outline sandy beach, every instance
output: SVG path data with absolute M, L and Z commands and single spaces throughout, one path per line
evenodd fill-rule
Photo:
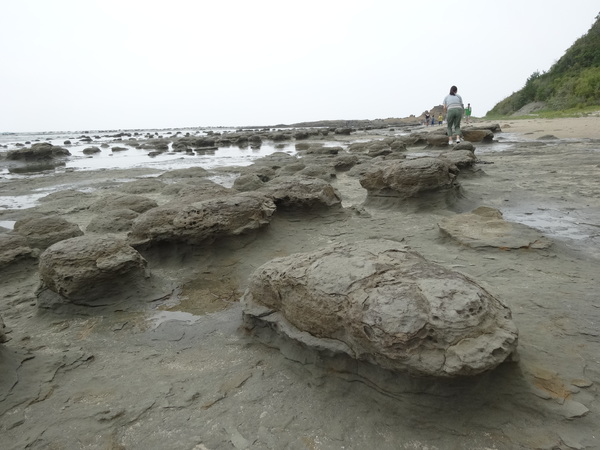
M 207 246 L 165 246 L 141 252 L 158 283 L 155 297 L 131 304 L 57 312 L 38 308 L 36 293 L 40 280 L 35 259 L 11 264 L 0 270 L 1 312 L 10 339 L 0 347 L 0 448 L 5 449 L 300 449 L 600 449 L 598 422 L 600 403 L 600 116 L 578 118 L 475 121 L 472 126 L 500 125 L 492 143 L 475 143 L 475 168 L 458 173 L 462 196 L 450 205 L 415 201 L 404 205 L 366 205 L 366 192 L 352 171 L 338 173 L 331 183 L 342 195 L 342 210 L 277 212 L 267 229 Z M 516 359 L 480 376 L 452 381 L 420 379 L 401 374 L 382 374 L 383 383 L 372 383 L 356 372 L 344 372 L 291 346 L 281 350 L 266 345 L 244 331 L 239 300 L 254 269 L 273 258 L 370 238 L 384 238 L 404 243 L 429 260 L 472 277 L 509 306 L 520 334 Z M 79 226 L 84 233 L 98 214 L 88 207 L 100 197 L 123 192 L 132 182 L 158 173 L 155 169 L 71 171 L 50 177 L 0 180 L 0 196 L 25 195 L 57 185 L 74 186 L 92 194 L 41 202 L 27 210 L 0 210 L 0 221 L 15 221 L 34 214 L 56 214 Z M 522 223 L 538 231 L 552 244 L 545 248 L 512 249 L 463 245 L 440 233 L 439 222 L 482 206 L 499 209 L 506 221 Z M 371 130 L 327 137 L 345 149 L 352 141 L 387 138 L 397 130 Z M 173 195 L 165 189 L 141 193 L 161 206 L 171 200 Z M 411 147 L 410 152 L 437 154 L 447 149 Z M 434 127 L 416 127 L 415 132 L 433 131 Z
M 535 139 L 545 135 L 550 134 L 562 139 L 575 139 L 579 138 L 596 139 L 600 139 L 600 118 L 597 113 L 596 115 L 574 118 L 544 119 L 537 118 L 533 119 L 506 120 L 496 121 L 493 123 L 499 123 L 503 131 L 507 132 L 516 133 Z M 477 125 L 482 125 L 492 123 L 489 121 L 481 120 L 477 120 Z

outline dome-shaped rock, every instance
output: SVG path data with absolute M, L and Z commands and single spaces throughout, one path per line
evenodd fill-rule
M 355 359 L 369 362 L 386 369 L 414 374 L 441 377 L 475 375 L 498 366 L 515 350 L 517 343 L 517 330 L 512 320 L 509 308 L 470 278 L 425 260 L 421 255 L 396 242 L 387 240 L 369 240 L 347 245 L 338 244 L 312 253 L 296 254 L 270 261 L 256 270 L 243 297 L 244 319 L 249 328 L 272 328 L 310 347 L 336 353 L 344 353 Z
M 49 291 L 56 293 L 62 302 L 88 305 L 111 304 L 116 296 L 123 295 L 134 290 L 147 280 L 146 261 L 136 250 L 128 245 L 124 240 L 109 236 L 81 236 L 56 243 L 44 251 L 40 257 L 39 270 L 42 285 L 38 293 L 38 302 L 40 306 L 51 306 L 57 302 L 57 296 L 47 295 Z
M 268 196 L 251 192 L 220 197 L 190 204 L 184 204 L 176 202 L 149 210 L 134 220 L 128 240 L 132 245 L 139 245 L 163 242 L 182 242 L 190 244 L 197 244 L 210 242 L 217 238 L 240 235 L 252 230 L 255 230 L 270 223 L 271 217 L 275 210 L 275 204 Z

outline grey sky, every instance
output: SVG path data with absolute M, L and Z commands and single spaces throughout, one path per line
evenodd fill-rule
M 456 84 L 465 102 L 471 102 L 475 116 L 483 115 L 499 101 L 522 87 L 529 74 L 549 69 L 572 43 L 587 32 L 600 10 L 598 0 L 507 0 L 500 2 L 465 0 L 458 2 L 431 0 L 404 2 L 397 0 L 305 0 L 301 1 L 229 0 L 210 1 L 176 0 L 165 1 L 143 0 L 3 0 L 0 9 L 0 131 L 63 131 L 70 130 L 262 125 L 328 119 L 371 119 L 414 115 L 441 103 L 451 85 Z

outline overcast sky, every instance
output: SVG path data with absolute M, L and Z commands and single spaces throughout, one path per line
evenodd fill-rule
M 499 2 L 476 0 L 416 0 L 408 2 L 397 0 L 217 0 L 2 0 L 0 7 L 0 132 L 264 125 L 328 119 L 370 119 L 416 115 L 441 103 L 453 83 L 465 102 L 470 102 L 475 116 L 485 115 L 496 103 L 520 88 L 534 71 L 546 72 L 574 41 L 588 31 L 600 10 L 599 0 L 506 0 Z

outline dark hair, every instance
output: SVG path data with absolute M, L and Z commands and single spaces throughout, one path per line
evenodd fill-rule
M 457 88 L 456 86 L 452 86 L 450 89 L 450 95 L 455 95 L 457 92 Z

